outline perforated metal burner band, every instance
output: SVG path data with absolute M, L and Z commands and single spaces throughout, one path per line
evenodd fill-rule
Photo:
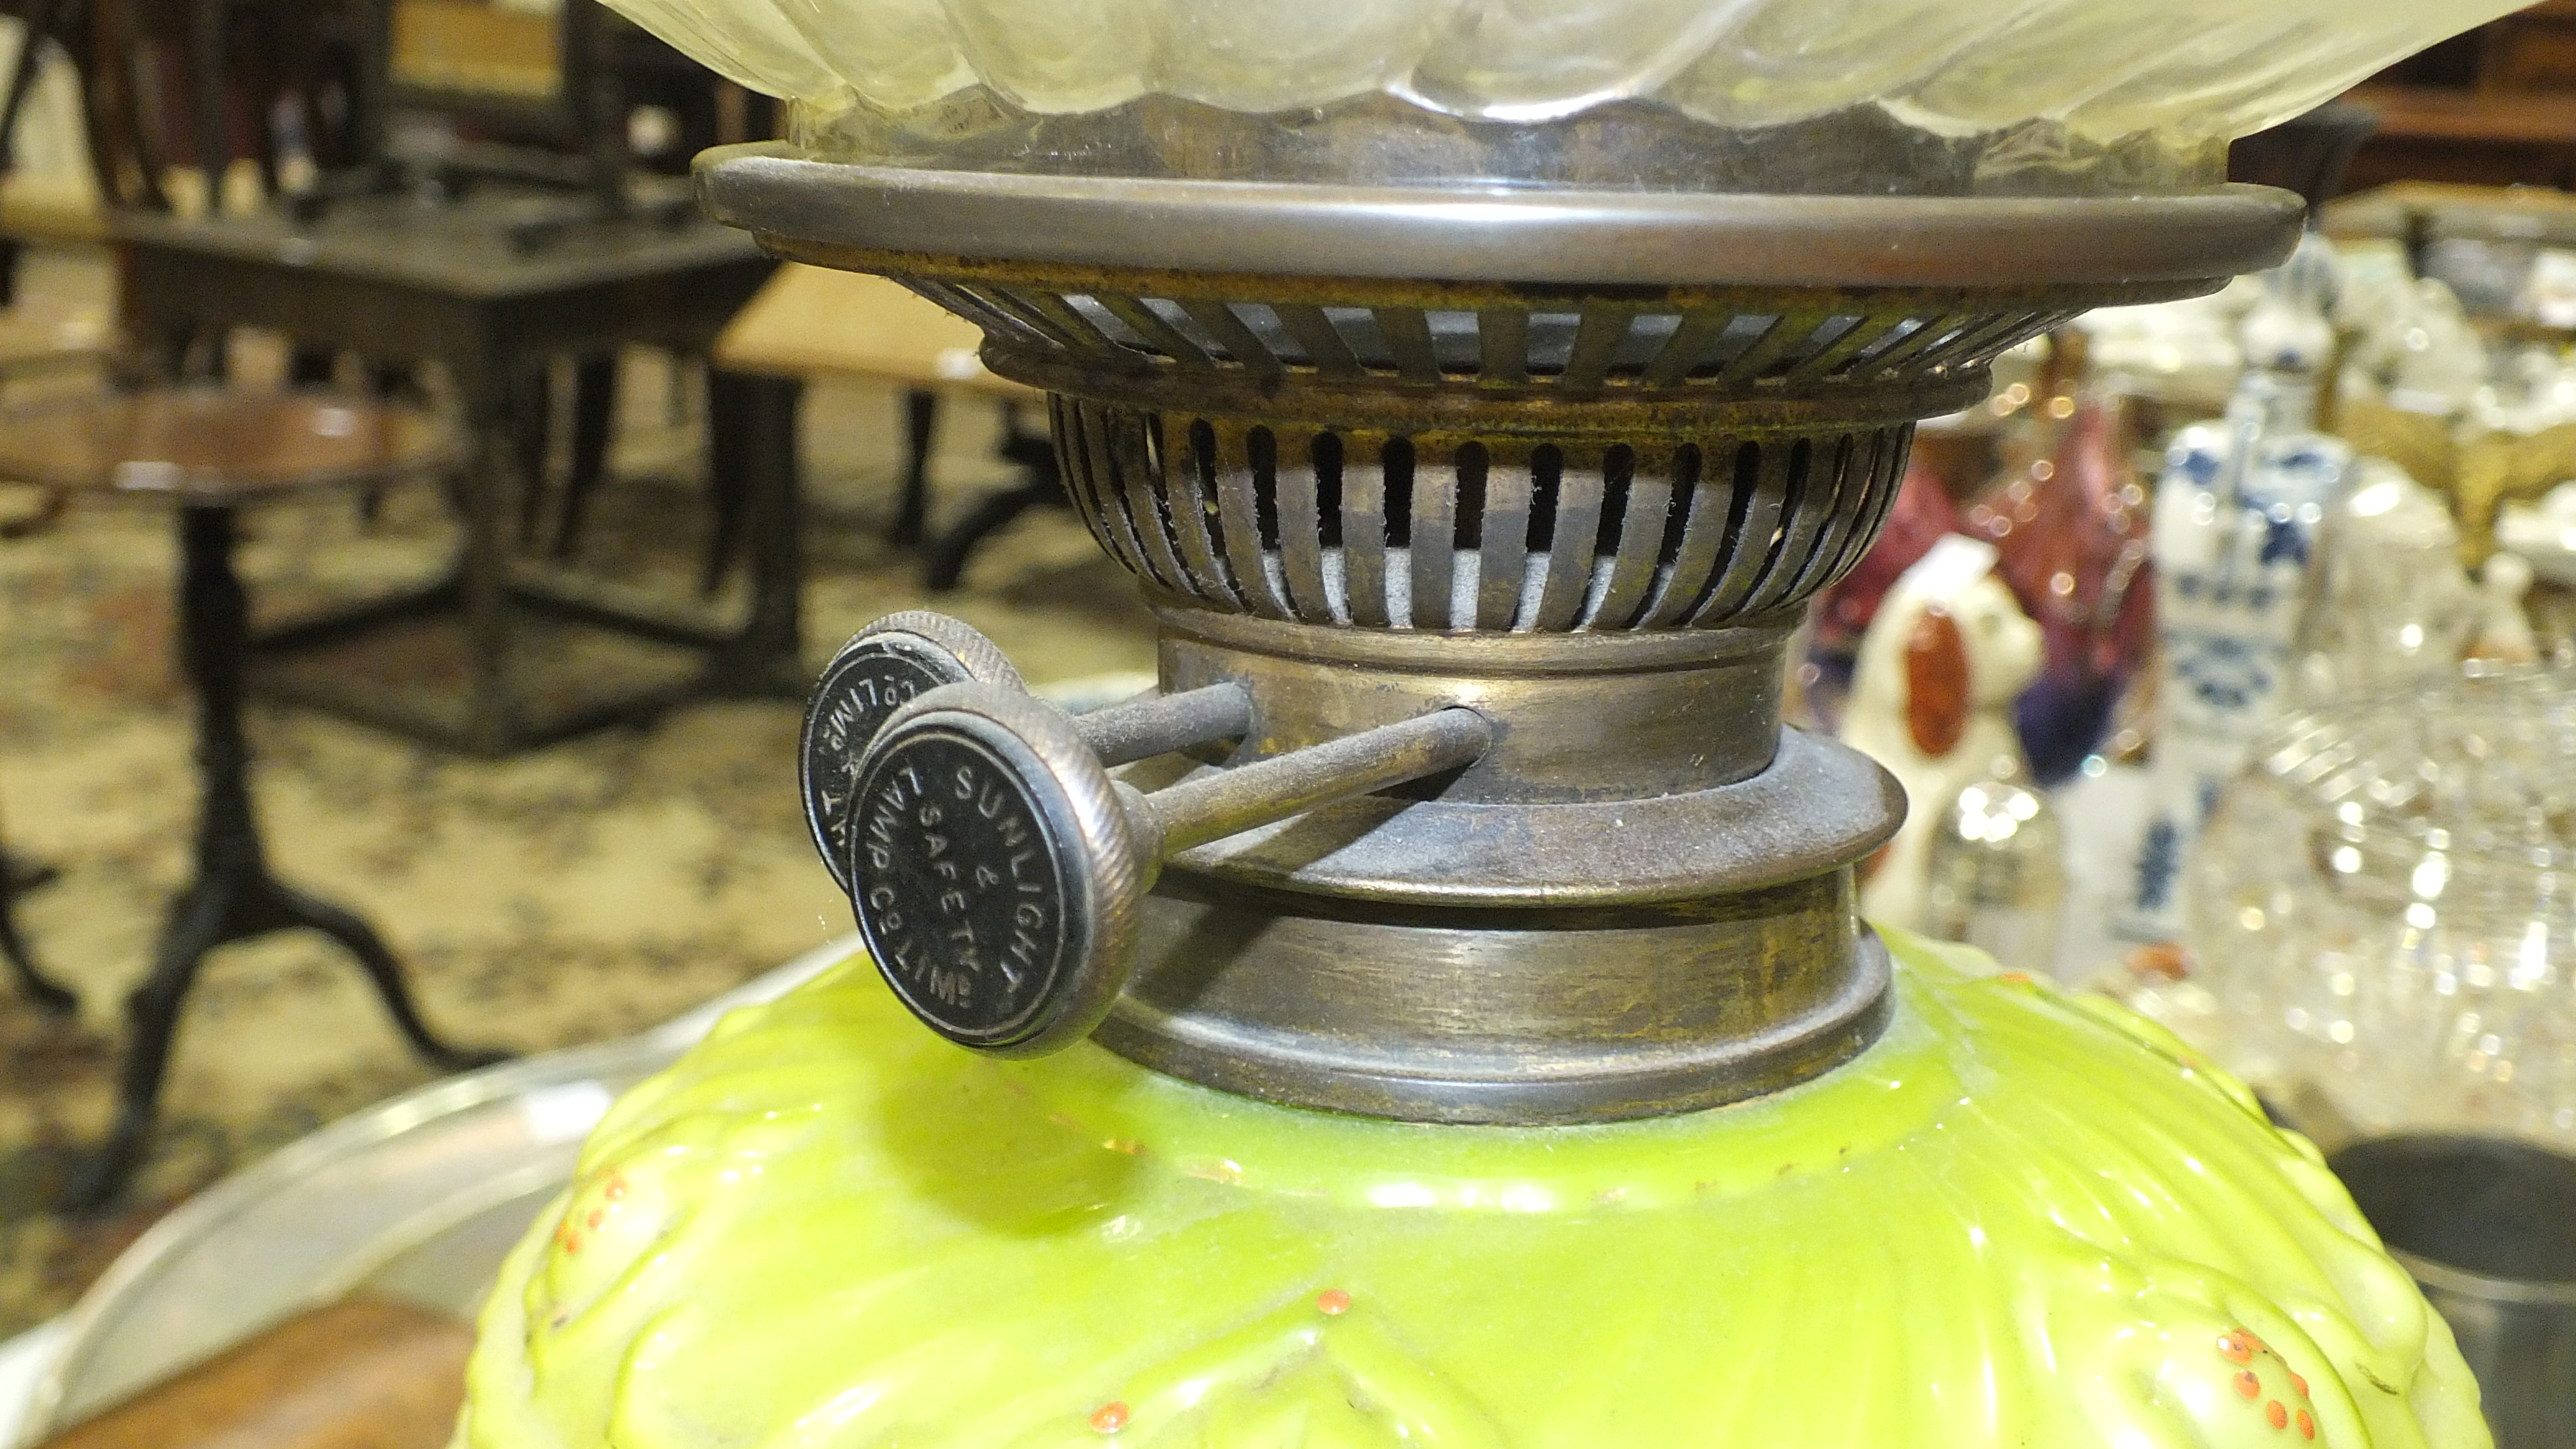
M 1381 429 L 1299 427 L 1233 418 L 1189 417 L 1061 397 L 1053 409 L 1075 501 L 1104 548 L 1130 570 L 1161 589 L 1224 611 L 1307 623 L 1419 629 L 1564 632 L 1716 626 L 1801 603 L 1849 570 L 1892 506 L 1913 424 L 1799 434 L 1615 435 L 1538 441 L 1501 432 L 1433 438 Z
M 1018 264 L 963 267 L 915 258 L 871 258 L 927 297 L 983 325 L 994 369 L 1051 391 L 1069 489 L 1104 548 L 1151 585 L 1229 613 L 1361 627 L 1551 631 L 1711 627 L 1801 604 L 1853 565 L 1893 501 L 1915 418 L 1981 397 L 1992 358 L 2082 310 L 2043 289 L 2017 297 L 1914 290 L 1864 297 L 1641 289 L 1613 298 L 1484 285 L 1249 279 L 1155 278 L 1150 292 L 1103 273 Z
M 1868 760 L 1778 727 L 1783 644 L 1803 604 L 1861 558 L 1893 505 L 1916 421 L 1982 398 L 1994 356 L 2097 305 L 2187 296 L 2286 255 L 2300 218 L 2296 197 L 2242 187 L 2178 197 L 2052 201 L 1322 187 L 918 172 L 804 162 L 773 147 L 714 152 L 699 165 L 707 207 L 787 257 L 887 275 L 983 327 L 991 369 L 1048 391 L 1069 494 L 1103 547 L 1144 583 L 1161 619 L 1164 690 L 1241 687 L 1255 721 L 1240 747 L 1132 766 L 1127 783 L 1146 790 L 1464 704 L 1494 726 L 1482 756 L 1441 780 L 1325 807 L 1174 856 L 1139 910 L 1136 969 L 1098 1039 L 1146 1064 L 1215 1086 L 1293 1103 L 1437 1122 L 1566 1122 L 1689 1110 L 1798 1082 L 1859 1051 L 1888 1018 L 1885 956 L 1856 914 L 1853 868 L 1895 829 L 1903 797 Z

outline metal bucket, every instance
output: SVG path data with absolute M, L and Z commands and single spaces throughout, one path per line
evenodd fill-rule
M 2482 1405 L 2499 1449 L 2576 1449 L 2576 1159 L 2527 1144 L 2477 1136 L 2401 1135 L 2354 1142 L 2329 1159 L 2364 1214 L 2449 1323 L 2481 1388 Z

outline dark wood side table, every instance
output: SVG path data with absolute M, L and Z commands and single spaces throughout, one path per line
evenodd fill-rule
M 182 1006 L 203 958 L 217 947 L 287 929 L 311 928 L 335 940 L 359 961 L 399 1030 L 422 1056 L 457 1069 L 498 1060 L 502 1054 L 452 1047 L 431 1034 L 412 1002 L 397 960 L 371 927 L 354 913 L 283 883 L 270 872 L 249 789 L 249 750 L 240 714 L 250 633 L 248 599 L 233 564 L 236 509 L 292 493 L 385 486 L 454 467 L 456 455 L 434 420 L 420 413 L 363 400 L 205 388 L 158 390 L 0 413 L 0 473 L 86 494 L 124 495 L 176 508 L 182 568 L 178 604 L 182 662 L 198 707 L 196 754 L 200 793 L 192 879 L 172 903 L 149 975 L 127 1001 L 130 1031 L 120 1074 L 118 1112 L 107 1143 L 72 1189 L 71 1206 L 92 1209 L 115 1197 L 149 1137 Z
M 695 218 L 549 219 L 565 198 L 488 188 L 444 204 L 394 194 L 344 201 L 309 223 L 282 212 L 189 221 L 132 213 L 114 221 L 125 264 L 125 321 L 136 338 L 165 341 L 250 325 L 381 361 L 441 362 L 460 393 L 472 455 L 458 478 L 466 534 L 454 574 L 427 590 L 261 635 L 260 689 L 472 753 L 500 755 L 621 717 L 637 717 L 700 690 L 803 690 L 798 650 L 792 478 L 763 469 L 764 491 L 747 501 L 755 606 L 740 624 L 714 619 L 685 596 L 660 598 L 514 556 L 512 538 L 524 456 L 512 380 L 551 355 L 609 353 L 633 343 L 701 353 L 774 268 L 745 234 Z M 463 688 L 351 676 L 345 649 L 329 655 L 332 668 L 284 667 L 296 655 L 346 642 L 353 632 L 431 620 L 461 622 L 462 638 L 452 640 Z M 535 619 L 660 645 L 682 662 L 655 677 L 609 686 L 513 658 L 512 633 Z M 739 436 L 733 419 L 711 415 L 710 437 Z M 711 389 L 714 410 L 734 395 Z

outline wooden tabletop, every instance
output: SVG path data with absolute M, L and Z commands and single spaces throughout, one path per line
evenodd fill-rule
M 977 327 L 885 278 L 786 262 L 718 338 L 713 355 L 716 365 L 728 371 L 789 377 L 862 376 L 911 386 L 963 388 L 1004 396 L 1032 396 L 1032 391 L 988 372 L 977 355 L 983 336 Z
M 655 274 L 756 260 L 762 255 L 750 235 L 689 213 L 674 222 L 643 215 L 612 221 L 584 218 L 582 197 L 489 185 L 458 201 L 428 203 L 407 195 L 365 196 L 334 204 L 318 222 L 302 223 L 282 209 L 185 220 L 167 214 L 119 211 L 110 220 L 116 238 L 129 244 L 264 262 L 470 298 L 502 301 Z M 557 224 L 561 227 L 531 246 L 514 244 L 512 227 Z
M 2338 238 L 2376 237 L 2401 238 L 2407 235 L 2411 217 L 2421 214 L 2431 219 L 2442 236 L 2536 241 L 2557 245 L 2576 244 L 2576 195 L 2540 187 L 2496 187 L 2409 180 L 2333 200 L 2322 209 L 2319 220 L 2324 232 Z
M 464 1371 L 473 1331 L 462 1322 L 402 1304 L 361 1297 L 310 1310 L 46 1442 L 42 1449 L 423 1449 L 447 1445 L 462 1401 Z
M 2386 137 L 2535 145 L 2576 145 L 2576 106 L 2565 93 L 2539 92 L 2474 91 L 2443 87 L 2383 84 L 2358 87 L 2345 98 L 2374 112 L 2379 118 L 2379 134 Z
M 201 506 L 245 503 L 297 491 L 383 483 L 453 465 L 456 450 L 436 420 L 415 409 L 317 393 L 258 393 L 217 388 L 185 388 L 88 398 L 0 412 L 0 478 L 68 490 L 119 493 Z

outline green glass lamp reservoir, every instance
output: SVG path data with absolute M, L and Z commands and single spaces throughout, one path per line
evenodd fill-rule
M 2270 1128 L 2241 1089 L 2143 1021 L 1984 969 L 1974 954 L 1899 937 L 1895 1020 L 1861 1056 L 1816 1081 L 1739 1105 L 1608 1127 L 1434 1127 L 1272 1106 L 1173 1080 L 1088 1045 L 1032 1063 L 977 1058 L 919 1031 L 861 961 L 776 1004 L 738 1013 L 675 1070 L 628 1098 L 593 1137 L 570 1197 L 514 1255 L 486 1314 L 462 1441 L 482 1449 L 939 1444 L 1010 1446 L 1737 1446 L 2482 1446 L 2475 1390 L 2440 1319 L 2377 1244 L 2308 1143 Z

